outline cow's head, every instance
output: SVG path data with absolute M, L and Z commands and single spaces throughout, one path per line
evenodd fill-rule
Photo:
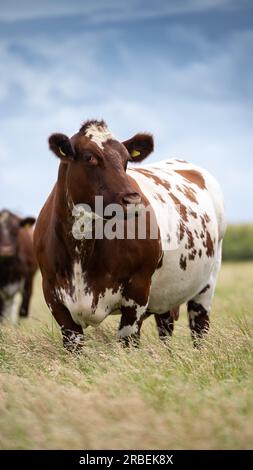
M 139 206 L 141 203 L 141 196 L 126 173 L 127 165 L 129 161 L 138 163 L 145 159 L 153 150 L 153 137 L 148 134 L 137 134 L 132 138 L 121 143 L 113 137 L 104 121 L 88 121 L 81 128 L 79 132 L 70 138 L 62 134 L 54 134 L 50 136 L 49 141 L 50 149 L 60 158 L 66 169 L 67 190 L 74 204 L 84 203 L 89 204 L 93 209 L 94 205 L 95 196 L 103 196 L 105 205 L 113 203 L 120 204 L 126 212 L 128 204 Z
M 35 218 L 31 217 L 21 218 L 7 210 L 2 210 L 0 213 L 0 258 L 7 258 L 16 256 L 17 252 L 19 235 L 19 231 L 23 228 L 30 227 L 35 223 Z

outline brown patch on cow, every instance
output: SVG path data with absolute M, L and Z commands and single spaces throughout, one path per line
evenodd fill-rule
M 179 241 L 182 241 L 184 237 L 185 233 L 185 224 L 182 222 L 181 221 L 179 228 Z
M 206 253 L 208 257 L 213 257 L 214 255 L 214 245 L 209 232 L 207 230 L 206 237 L 206 249 L 207 247 Z
M 205 235 L 203 231 L 200 233 L 200 238 L 203 239 L 205 238 Z
M 210 284 L 208 284 L 199 292 L 198 296 L 199 295 L 206 293 L 209 288 L 210 288 Z
M 192 233 L 189 229 L 186 229 L 187 234 L 188 238 L 188 249 L 192 249 L 194 246 L 194 241 Z
M 207 228 L 206 221 L 204 216 L 200 216 L 202 226 L 203 230 L 204 234 L 205 233 Z
M 186 205 L 185 207 L 182 203 L 180 206 L 180 214 L 183 220 L 187 222 L 188 221 L 187 210 Z
M 200 238 L 198 233 L 196 229 L 195 228 L 194 232 L 197 239 L 199 239 Z
M 172 192 L 169 192 L 169 194 L 171 198 L 177 207 L 177 210 L 179 206 L 179 211 L 180 215 L 185 222 L 188 222 L 187 207 L 183 204 L 180 201 Z
M 184 257 L 183 253 L 180 258 L 180 265 L 181 269 L 185 271 L 187 267 L 187 259 L 185 255 Z
M 185 222 L 181 222 L 179 228 L 179 241 L 182 241 L 186 233 L 187 235 L 187 244 L 185 244 L 185 249 L 190 249 L 194 248 L 194 238 L 192 233 L 189 229 L 184 223 Z
M 142 168 L 138 168 L 134 170 L 153 180 L 155 184 L 162 186 L 169 191 L 171 188 L 171 186 L 169 182 L 163 179 L 162 179 L 156 175 L 150 170 Z
M 189 216 L 190 214 L 193 218 L 197 219 L 197 213 L 191 209 L 189 211 Z
M 197 250 L 195 249 L 194 248 L 190 254 L 189 252 L 188 259 L 191 260 L 195 260 L 195 258 L 197 254 Z
M 202 256 L 202 250 L 200 248 L 198 254 L 199 254 L 199 258 L 203 257 Z
M 192 188 L 185 186 L 184 187 L 183 192 L 186 198 L 190 200 L 192 202 L 198 204 L 198 202 L 196 198 L 196 191 Z
M 158 192 L 155 197 L 157 198 L 155 199 L 159 199 L 162 203 L 164 203 L 166 202 L 163 198 Z
M 207 213 L 204 213 L 204 216 L 203 216 L 206 223 L 209 223 L 211 219 L 210 218 Z
M 206 186 L 204 178 L 202 174 L 198 171 L 192 169 L 190 170 L 174 170 L 182 176 L 187 180 L 196 185 L 201 189 L 206 189 Z

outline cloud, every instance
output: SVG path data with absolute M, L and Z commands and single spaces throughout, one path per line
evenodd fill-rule
M 185 14 L 200 13 L 214 10 L 233 9 L 241 9 L 248 6 L 247 0 L 241 0 L 239 7 L 237 0 L 184 0 L 186 1 L 170 0 L 169 2 L 162 0 L 152 1 L 154 0 L 129 0 L 128 2 L 117 0 L 108 0 L 105 4 L 104 0 L 96 0 L 96 2 L 77 0 L 70 2 L 67 0 L 45 0 L 42 2 L 35 2 L 32 0 L 22 0 L 22 8 L 17 0 L 1 0 L 1 19 L 8 22 L 17 21 L 32 20 L 40 18 L 45 18 L 60 17 L 72 15 L 83 15 L 90 20 L 95 22 L 114 21 L 143 19 L 163 17 L 166 15 L 178 15 Z
M 94 117 L 106 119 L 114 134 L 123 140 L 141 130 L 153 132 L 157 148 L 150 161 L 176 156 L 183 157 L 207 168 L 218 177 L 224 189 L 229 220 L 249 220 L 253 218 L 250 199 L 253 164 L 251 156 L 252 136 L 250 125 L 252 121 L 252 89 L 253 71 L 248 59 L 253 43 L 253 31 L 233 31 L 218 44 L 207 37 L 203 31 L 177 23 L 154 31 L 154 37 L 150 37 L 150 29 L 140 24 L 131 33 L 122 27 L 87 31 L 77 30 L 70 34 L 62 35 L 57 41 L 54 34 L 39 34 L 32 38 L 21 36 L 18 41 L 8 36 L 0 41 L 1 75 L 0 100 L 1 105 L 0 154 L 1 169 L 0 184 L 0 203 L 23 213 L 37 213 L 48 195 L 56 178 L 58 162 L 48 150 L 47 136 L 54 131 L 61 131 L 70 135 L 76 131 L 84 119 Z M 143 39 L 139 42 L 134 39 L 139 35 Z

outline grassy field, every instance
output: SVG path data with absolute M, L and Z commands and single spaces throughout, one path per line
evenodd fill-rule
M 50 449 L 54 448 L 103 449 L 121 448 L 126 449 L 200 449 L 251 449 L 253 445 L 253 263 L 223 264 L 213 307 L 211 332 L 201 351 L 193 351 L 184 310 L 176 326 L 170 354 L 158 339 L 153 320 L 149 318 L 143 325 L 142 344 L 139 350 L 124 350 L 114 341 L 119 317 L 106 320 L 98 329 L 86 330 L 87 342 L 83 353 L 80 357 L 73 356 L 63 350 L 59 333 L 43 301 L 38 275 L 29 319 L 23 321 L 20 327 L 2 327 L 0 333 L 0 447 L 14 449 Z

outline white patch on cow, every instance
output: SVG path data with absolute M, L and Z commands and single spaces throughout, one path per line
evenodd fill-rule
M 118 339 L 126 338 L 131 336 L 137 333 L 138 331 L 138 325 L 139 324 L 135 323 L 132 325 L 127 325 L 123 327 L 123 328 L 118 331 L 118 336 L 117 334 Z
M 94 302 L 94 296 L 86 281 L 85 274 L 82 270 L 81 261 L 74 261 L 73 274 L 70 285 L 64 288 L 60 287 L 56 292 L 63 303 L 68 309 L 74 321 L 85 329 L 89 325 L 96 325 L 102 322 L 104 318 L 114 311 L 120 306 L 121 300 L 121 288 L 115 292 L 112 288 L 107 288 L 99 294 L 97 302 Z
M 179 200 L 186 210 L 187 216 L 186 227 L 193 238 L 194 248 L 190 249 L 188 245 L 189 239 L 186 231 L 178 246 L 165 250 L 161 267 L 154 272 L 152 278 L 148 311 L 155 313 L 163 313 L 196 297 L 206 284 L 211 284 L 210 280 L 212 277 L 217 278 L 217 259 L 220 255 L 219 250 L 219 239 L 223 238 L 225 227 L 223 200 L 219 185 L 209 173 L 192 164 L 173 160 L 157 163 L 153 167 L 148 165 L 142 168 L 147 169 L 155 176 L 166 181 L 171 185 L 169 190 L 157 183 L 156 178 L 149 177 L 135 169 L 128 170 L 129 175 L 135 179 L 141 190 L 153 206 L 161 233 L 166 235 L 166 227 L 168 227 L 168 220 L 173 213 L 171 209 L 171 200 L 176 207 L 175 201 Z M 214 256 L 207 256 L 207 250 L 203 245 L 203 240 L 200 236 L 203 229 L 201 219 L 206 213 L 210 221 L 206 223 L 208 231 L 213 242 Z M 204 177 L 206 189 L 202 189 L 196 184 L 187 180 L 174 170 L 194 170 L 200 172 Z M 183 191 L 185 187 L 194 191 L 194 195 L 197 202 L 191 201 Z M 187 261 L 185 271 L 180 264 L 181 257 Z M 210 288 L 209 296 L 213 294 L 214 287 Z M 195 249 L 196 254 L 189 258 Z M 174 196 L 170 199 L 169 192 Z M 198 255 L 201 249 L 201 256 Z
M 16 324 L 19 318 L 19 313 L 22 301 L 22 296 L 23 282 L 15 282 L 17 283 L 8 284 L 2 288 L 1 295 L 3 303 L 3 307 L 2 316 L 4 323 Z
M 214 265 L 208 283 L 210 287 L 205 292 L 195 295 L 192 299 L 196 304 L 200 304 L 205 310 L 208 316 L 209 316 L 211 308 L 212 301 L 216 285 L 218 276 L 220 269 L 222 258 L 222 240 L 219 244 L 215 257 Z M 189 318 L 191 321 L 193 326 L 195 326 L 195 319 L 200 313 L 195 311 L 191 310 L 188 313 Z
M 95 123 L 91 123 L 88 127 L 85 132 L 85 136 L 91 139 L 91 141 L 95 143 L 99 148 L 103 149 L 104 144 L 107 140 L 114 139 L 114 137 L 111 133 L 106 125 L 96 125 Z
M 122 301 L 122 306 L 135 308 L 136 317 L 136 321 L 131 325 L 126 325 L 122 328 L 118 330 L 118 339 L 120 339 L 128 337 L 137 333 L 138 331 L 138 321 L 141 317 L 146 311 L 148 305 L 142 306 L 138 304 L 132 299 L 125 299 L 123 296 Z

